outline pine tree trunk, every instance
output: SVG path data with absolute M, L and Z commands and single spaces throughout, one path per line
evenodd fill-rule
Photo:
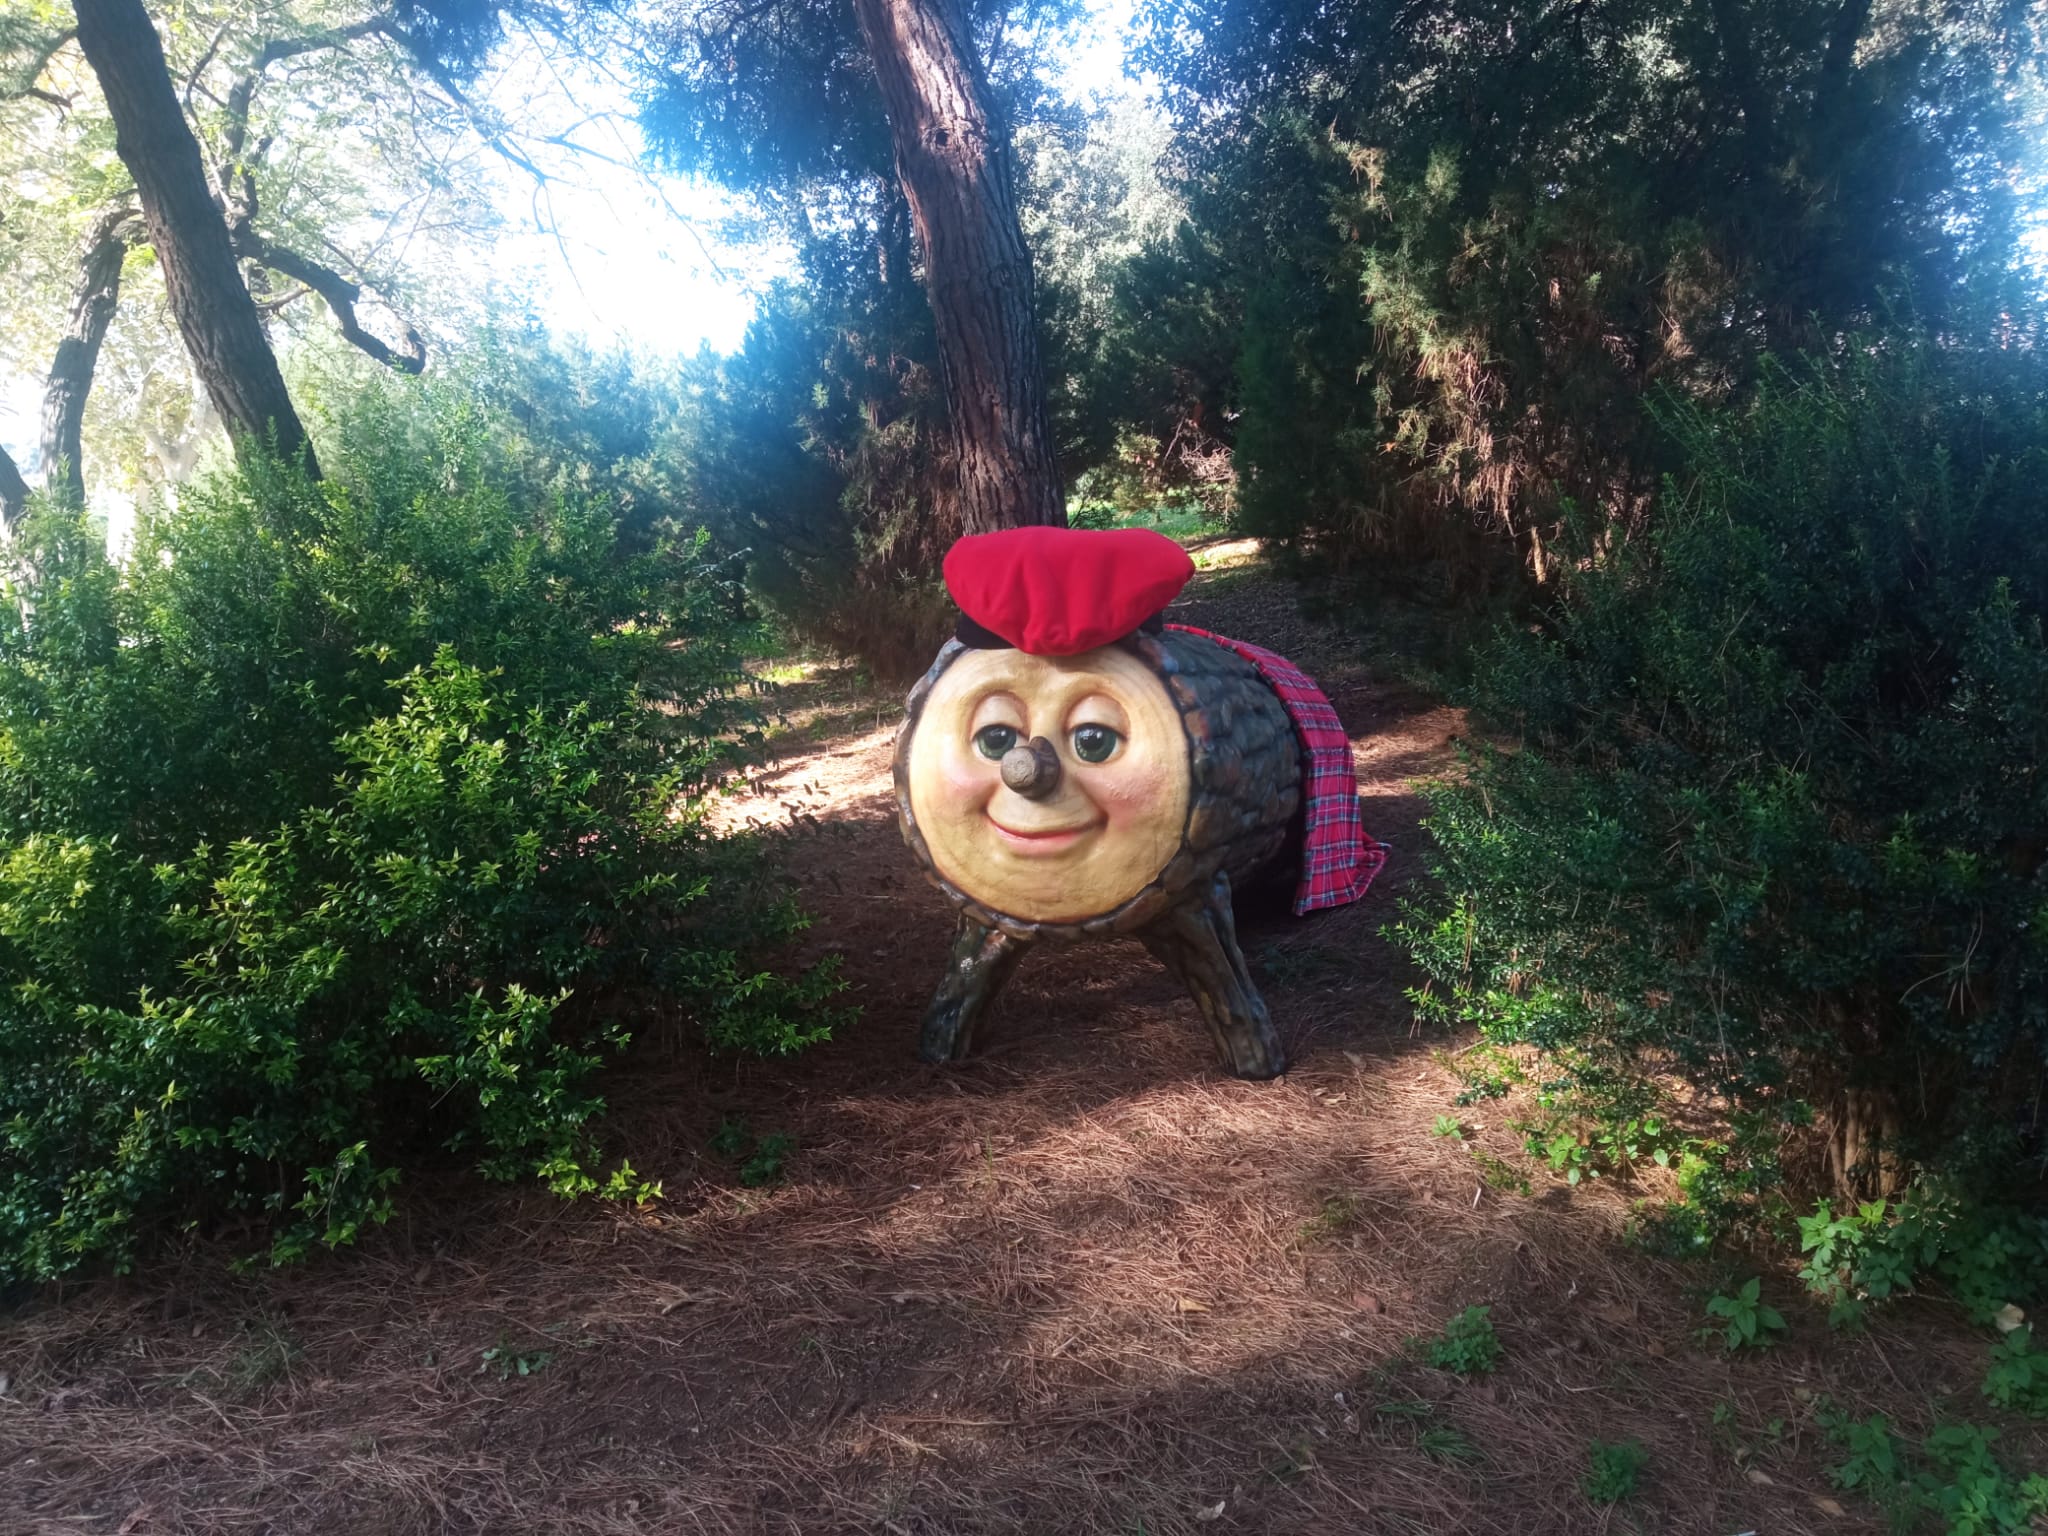
M 1031 263 L 1020 227 L 1006 146 L 991 125 L 987 88 L 958 0 L 853 0 L 884 100 L 901 180 L 919 237 L 957 452 L 961 526 L 970 533 L 1029 524 L 1064 524 L 1064 496 L 1052 441 L 1037 339 Z
M 270 443 L 287 460 L 303 455 L 308 469 L 317 473 L 307 439 L 234 258 L 222 212 L 213 201 L 197 144 L 182 115 L 157 34 L 141 0 L 75 0 L 79 44 L 99 81 L 116 128 L 116 150 L 136 183 L 149 236 L 163 271 L 170 306 L 203 387 L 243 453 L 252 444 Z
M 82 422 L 103 339 L 118 306 L 122 266 L 138 223 L 133 208 L 119 208 L 103 216 L 94 227 L 81 267 L 66 334 L 58 346 L 46 383 L 42 412 L 41 454 L 47 491 L 67 490 L 73 499 L 83 502 Z

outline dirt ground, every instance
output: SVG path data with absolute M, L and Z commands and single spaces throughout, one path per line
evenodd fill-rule
M 133 1274 L 55 1289 L 0 1324 L 0 1536 L 230 1532 L 869 1532 L 895 1536 L 1009 1532 L 1672 1532 L 1719 1536 L 1879 1531 L 1874 1514 L 1828 1486 L 1815 1395 L 1923 1430 L 1951 1394 L 1973 1413 L 1985 1346 L 1934 1303 L 1907 1303 L 1858 1340 L 1835 1339 L 1780 1274 L 1765 1275 L 1792 1333 L 1769 1355 L 1732 1360 L 1695 1342 L 1712 1271 L 1654 1262 L 1621 1243 L 1631 1190 L 1565 1187 L 1526 1165 L 1532 1195 L 1488 1187 L 1469 1146 L 1518 1159 L 1499 1105 L 1455 1112 L 1442 1039 L 1413 1027 L 1403 960 L 1378 933 L 1423 861 L 1414 778 L 1446 767 L 1459 716 L 1398 686 L 1296 611 L 1286 588 L 1223 547 L 1175 617 L 1280 648 L 1318 674 L 1354 737 L 1369 828 L 1396 852 L 1367 901 L 1339 912 L 1248 927 L 1244 944 L 1296 1065 L 1281 1081 L 1251 1085 L 1221 1075 L 1190 1003 L 1136 945 L 1056 950 L 1029 959 L 966 1065 L 936 1070 L 915 1060 L 916 1026 L 951 926 L 897 838 L 887 769 L 898 706 L 826 673 L 789 690 L 808 722 L 738 815 L 788 827 L 777 839 L 817 919 L 811 945 L 840 952 L 860 1021 L 794 1063 L 716 1063 L 657 1029 L 611 1077 L 608 1140 L 668 1194 L 645 1210 L 577 1204 L 461 1179 L 413 1185 L 391 1225 L 356 1248 L 286 1270 L 231 1274 L 224 1248 L 200 1246 Z M 1506 1355 L 1492 1377 L 1465 1381 L 1403 1347 L 1474 1303 L 1490 1306 Z M 1596 1507 L 1579 1490 L 1593 1439 L 1639 1439 L 1651 1456 L 1636 1497 Z M 793 1137 L 781 1181 L 747 1188 L 742 1141 Z M 1444 1112 L 1464 1114 L 1470 1144 L 1429 1134 Z

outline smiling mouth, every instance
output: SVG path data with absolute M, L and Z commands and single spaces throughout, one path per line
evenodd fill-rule
M 1007 844 L 1017 851 L 1029 855 L 1048 855 L 1063 851 L 1071 847 L 1099 826 L 1100 822 L 1091 822 L 1071 828 L 1029 832 L 1019 831 L 1005 826 L 990 816 L 989 822 Z

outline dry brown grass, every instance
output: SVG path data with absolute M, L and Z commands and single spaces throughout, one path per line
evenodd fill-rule
M 866 1014 L 844 1037 L 795 1063 L 712 1063 L 668 1034 L 651 1034 L 611 1082 L 612 1137 L 669 1195 L 646 1211 L 570 1205 L 460 1179 L 414 1186 L 394 1224 L 358 1249 L 286 1271 L 230 1275 L 224 1246 L 198 1246 L 137 1276 L 54 1290 L 0 1332 L 0 1533 L 875 1532 L 895 1536 L 1013 1532 L 1845 1532 L 1878 1526 L 1827 1505 L 1813 1393 L 1923 1427 L 1941 1391 L 1973 1392 L 1982 1348 L 1930 1307 L 1893 1313 L 1864 1341 L 1837 1341 L 1793 1301 L 1794 1337 L 1768 1358 L 1729 1360 L 1695 1346 L 1701 1277 L 1621 1248 L 1628 1191 L 1544 1185 L 1529 1199 L 1487 1189 L 1466 1146 L 1427 1134 L 1455 1085 L 1409 1022 L 1401 960 L 1375 933 L 1421 846 L 1407 778 L 1441 762 L 1456 715 L 1386 689 L 1303 627 L 1268 585 L 1239 582 L 1192 618 L 1303 654 L 1358 734 L 1372 827 L 1398 847 L 1385 883 L 1358 909 L 1249 928 L 1245 938 L 1298 1066 L 1271 1085 L 1222 1078 L 1188 1003 L 1137 948 L 1055 950 L 1026 964 L 971 1064 L 941 1071 L 916 1064 L 911 1043 L 949 920 L 896 841 L 887 782 L 889 732 L 863 721 L 782 764 L 755 804 L 797 824 L 786 851 Z M 1495 1377 L 1471 1383 L 1428 1367 L 1403 1345 L 1475 1302 L 1490 1305 L 1508 1354 Z M 1653 1456 L 1639 1499 L 1598 1511 L 1577 1490 L 1588 1440 L 1641 1438 Z M 783 1184 L 748 1190 L 710 1144 L 725 1119 L 798 1138 Z M 1516 1137 L 1492 1123 L 1475 1141 L 1512 1158 Z M 1728 1402 L 1735 1428 L 1718 1439 L 1710 1416 Z

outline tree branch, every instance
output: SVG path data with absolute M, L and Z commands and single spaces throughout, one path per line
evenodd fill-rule
M 350 43 L 372 35 L 402 36 L 389 17 L 377 16 L 347 26 L 293 38 L 269 39 L 230 89 L 224 108 L 228 118 L 224 132 L 229 162 L 240 156 L 247 133 L 248 120 L 253 98 L 267 70 L 276 63 L 311 52 L 344 47 Z
M 0 99 L 27 98 L 42 101 L 58 107 L 60 111 L 68 111 L 72 105 L 72 98 L 40 87 L 36 84 L 56 55 L 77 36 L 75 28 L 67 28 L 44 42 L 24 63 L 8 85 L 0 86 Z
M 67 491 L 75 499 L 83 501 L 82 428 L 87 399 L 94 380 L 101 345 L 118 305 L 122 266 L 130 246 L 143 236 L 142 221 L 136 209 L 128 203 L 110 209 L 95 222 L 82 256 L 66 333 L 59 343 L 46 382 L 42 412 L 40 450 L 47 491 Z
M 400 372 L 418 376 L 424 369 L 426 350 L 424 340 L 413 326 L 406 326 L 403 350 L 396 350 L 362 327 L 354 309 L 362 294 L 362 287 L 321 263 L 268 241 L 244 223 L 230 231 L 235 253 L 318 293 L 332 309 L 343 337 L 375 360 Z
M 194 91 L 202 74 L 212 61 L 232 24 L 231 20 L 222 22 L 199 59 L 188 73 L 183 92 L 183 104 L 189 117 Z

